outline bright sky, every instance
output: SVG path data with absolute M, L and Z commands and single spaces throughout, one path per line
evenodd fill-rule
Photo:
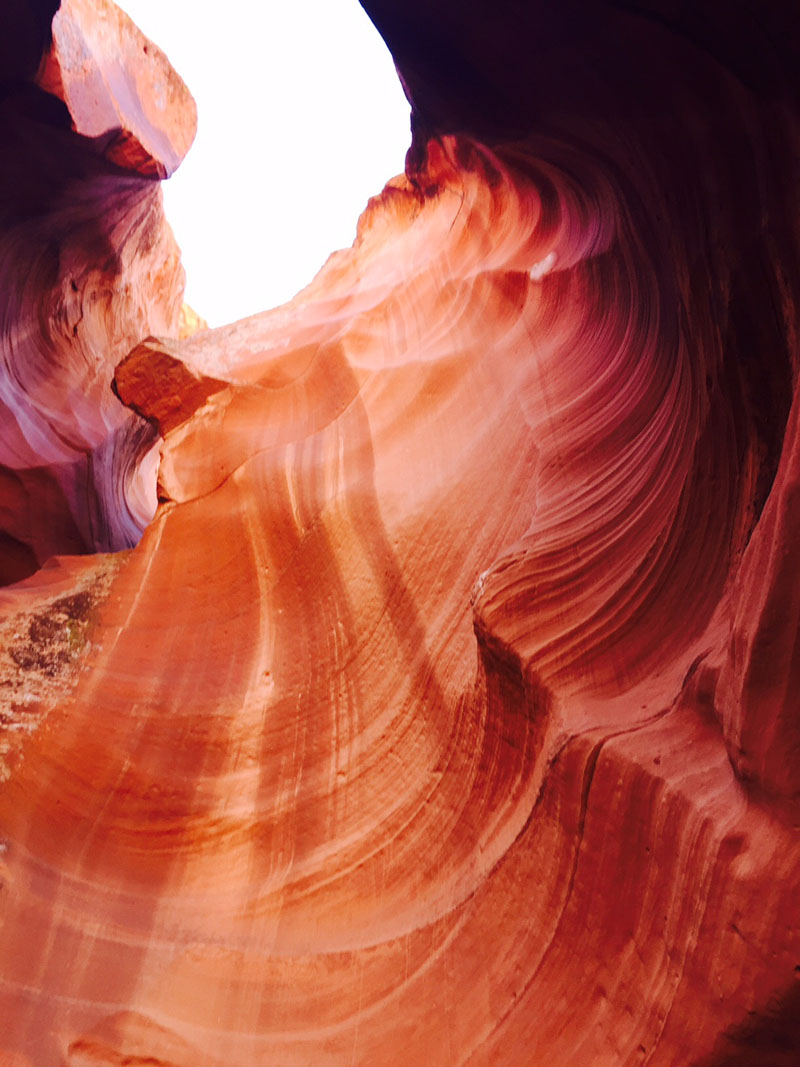
M 187 277 L 186 299 L 213 327 L 282 304 L 308 283 L 332 251 L 352 244 L 359 214 L 390 177 L 402 172 L 409 141 L 409 109 L 387 48 L 356 0 L 121 0 L 121 5 L 145 33 L 164 50 L 198 102 L 198 132 L 193 147 L 175 175 L 164 183 L 166 212 L 182 250 Z

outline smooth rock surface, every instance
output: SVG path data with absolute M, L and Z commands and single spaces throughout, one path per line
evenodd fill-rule
M 583 2 L 563 6 L 368 0 L 415 110 L 407 169 L 367 205 L 353 249 L 338 252 L 290 305 L 178 340 L 183 278 L 150 174 L 173 166 L 154 144 L 188 145 L 195 113 L 181 92 L 165 126 L 144 134 L 149 89 L 115 120 L 141 150 L 114 160 L 64 88 L 71 120 L 38 88 L 5 96 L 0 130 L 30 193 L 4 182 L 0 247 L 6 274 L 0 384 L 7 580 L 24 579 L 0 591 L 0 879 L 0 1062 L 51 1067 L 282 1065 L 795 1064 L 800 1046 L 800 837 L 795 570 L 797 519 L 798 60 L 792 8 L 775 3 L 679 9 Z M 138 37 L 109 5 L 70 2 L 60 15 L 133 85 L 152 85 Z

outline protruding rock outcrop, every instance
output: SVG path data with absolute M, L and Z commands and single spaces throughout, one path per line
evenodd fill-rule
M 56 127 L 38 90 L 4 101 L 15 167 L 34 177 L 43 158 L 61 160 L 69 179 L 35 178 L 36 211 L 8 187 L 2 255 L 16 262 L 3 332 L 6 462 L 31 504 L 24 535 L 6 519 L 21 577 L 51 553 L 137 547 L 54 562 L 0 594 L 2 716 L 0 1054 L 39 1067 L 151 1062 L 180 1067 L 238 1064 L 778 1064 L 796 1057 L 800 866 L 794 580 L 798 249 L 797 51 L 782 4 L 669 13 L 587 2 L 559 6 L 369 0 L 415 109 L 407 169 L 367 205 L 353 249 L 337 253 L 290 305 L 178 341 L 182 275 L 149 177 L 173 166 L 146 102 L 111 93 L 124 137 L 107 138 L 75 116 Z M 145 47 L 112 9 L 66 8 L 99 64 L 128 62 L 125 85 L 177 84 L 161 64 L 139 77 Z M 193 111 L 180 91 L 162 134 L 179 155 Z M 58 234 L 58 255 L 43 252 L 42 229 Z M 81 536 L 67 542 L 66 510 Z
M 64 0 L 52 21 L 52 44 L 37 75 L 37 83 L 66 104 L 74 131 L 92 140 L 105 159 L 125 169 L 150 177 L 165 178 L 174 172 L 194 140 L 196 113 L 193 99 L 161 50 L 148 40 L 119 8 L 105 0 Z

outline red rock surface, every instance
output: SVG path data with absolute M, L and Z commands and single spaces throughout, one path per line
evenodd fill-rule
M 190 140 L 195 113 L 182 88 L 153 133 L 152 85 L 177 85 L 157 52 L 149 73 L 140 37 L 110 6 L 75 4 L 58 14 L 44 71 L 69 71 L 64 41 L 91 41 L 91 65 L 59 102 L 35 87 L 6 93 L 1 130 L 19 179 L 4 184 L 3 495 L 9 578 L 31 575 L 0 594 L 2 929 L 0 933 L 0 1063 L 49 1065 L 398 1064 L 789 1064 L 797 1062 L 800 950 L 796 621 L 797 350 L 797 40 L 788 6 L 656 9 L 577 2 L 559 6 L 372 0 L 366 5 L 392 50 L 415 112 L 407 170 L 368 205 L 353 249 L 337 253 L 293 303 L 239 323 L 177 340 L 183 280 L 150 174 L 166 172 Z M 109 71 L 110 97 L 82 112 L 79 88 Z M 139 98 L 113 93 L 122 74 Z
M 160 186 L 146 176 L 168 173 L 191 142 L 195 121 L 193 101 L 164 58 L 114 5 L 68 0 L 52 19 L 52 45 L 43 58 L 27 56 L 27 69 L 4 83 L 0 108 L 0 138 L 4 161 L 0 207 L 0 251 L 3 365 L 0 380 L 0 579 L 6 584 L 30 574 L 55 554 L 117 549 L 135 544 L 156 506 L 151 477 L 158 457 L 151 455 L 149 477 L 135 473 L 140 454 L 153 446 L 153 433 L 121 407 L 109 389 L 115 365 L 148 332 L 177 335 L 184 278 L 177 247 L 163 216 Z M 49 31 L 48 12 L 20 3 L 17 21 L 28 19 L 26 33 L 14 25 L 14 5 L 7 16 L 19 38 L 45 39 Z M 163 127 L 149 129 L 147 115 L 158 115 Z

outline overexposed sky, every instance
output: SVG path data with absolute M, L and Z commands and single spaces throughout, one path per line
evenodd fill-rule
M 125 0 L 119 4 L 168 56 L 198 102 L 198 132 L 193 147 L 175 175 L 164 183 L 166 211 L 180 245 L 187 276 L 186 299 L 213 327 L 284 303 L 309 282 L 331 252 L 353 243 L 358 215 L 389 178 L 402 172 L 410 139 L 409 110 L 387 48 L 356 0 Z

